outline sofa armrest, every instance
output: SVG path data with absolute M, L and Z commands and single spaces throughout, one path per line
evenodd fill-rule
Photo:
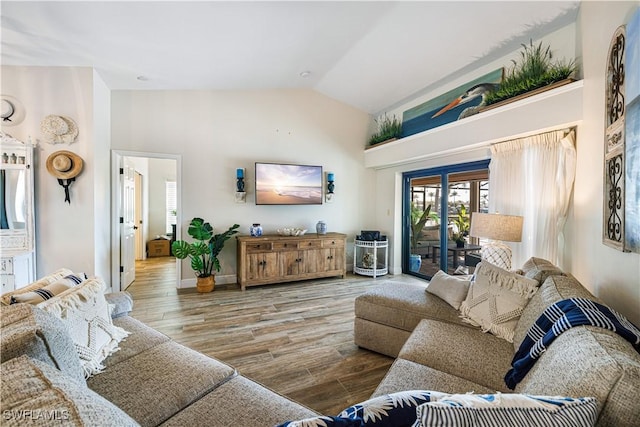
M 127 292 L 123 291 L 119 292 L 105 294 L 105 297 L 108 303 L 115 306 L 110 317 L 115 318 L 127 315 L 132 311 L 133 305 L 133 301 L 132 296 Z

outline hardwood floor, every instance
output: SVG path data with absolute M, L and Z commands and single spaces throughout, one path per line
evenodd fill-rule
M 234 366 L 241 374 L 266 386 L 323 414 L 335 415 L 347 406 L 368 399 L 392 363 L 394 359 L 354 346 L 353 338 L 354 299 L 368 289 L 384 282 L 402 282 L 418 280 L 409 276 L 384 276 L 376 279 L 351 275 L 344 279 L 322 279 L 288 284 L 253 287 L 242 292 L 238 285 L 217 285 L 213 293 L 199 295 L 194 289 L 176 290 L 175 285 L 175 263 L 173 257 L 153 258 L 136 263 L 136 280 L 127 290 L 135 298 L 132 316 L 169 336 L 177 342 Z

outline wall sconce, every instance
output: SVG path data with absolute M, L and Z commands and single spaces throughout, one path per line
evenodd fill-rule
M 331 203 L 333 200 L 334 193 L 335 187 L 334 173 L 330 172 L 328 173 L 327 174 L 327 191 L 325 197 L 327 203 Z
M 236 188 L 235 199 L 236 203 L 246 203 L 246 199 L 245 184 L 244 180 L 245 176 L 245 168 L 236 168 Z

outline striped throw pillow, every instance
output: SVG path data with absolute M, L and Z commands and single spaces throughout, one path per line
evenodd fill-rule
M 482 395 L 470 394 L 456 394 L 447 396 L 419 406 L 417 410 L 417 420 L 414 426 L 419 427 L 437 426 L 442 427 L 452 426 L 459 427 L 518 426 L 537 427 L 553 427 L 557 426 L 572 427 L 586 427 L 595 425 L 597 414 L 597 403 L 595 399 L 590 397 L 582 398 L 535 396 L 520 394 L 503 394 L 499 393 Z
M 37 289 L 34 289 L 29 292 L 11 295 L 10 304 L 23 303 L 27 303 L 36 305 L 53 297 L 83 282 L 88 277 L 83 272 L 78 274 L 70 274 L 50 284 Z

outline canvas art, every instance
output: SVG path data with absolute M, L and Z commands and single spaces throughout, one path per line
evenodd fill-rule
M 452 122 L 475 114 L 484 106 L 485 94 L 499 86 L 503 77 L 503 69 L 500 68 L 426 102 L 403 112 L 402 137 L 408 136 Z
M 625 185 L 626 189 L 625 206 L 625 251 L 640 252 L 640 9 L 638 9 L 627 26 L 627 49 L 625 66 L 626 72 L 626 111 L 625 134 L 626 138 L 625 149 Z

